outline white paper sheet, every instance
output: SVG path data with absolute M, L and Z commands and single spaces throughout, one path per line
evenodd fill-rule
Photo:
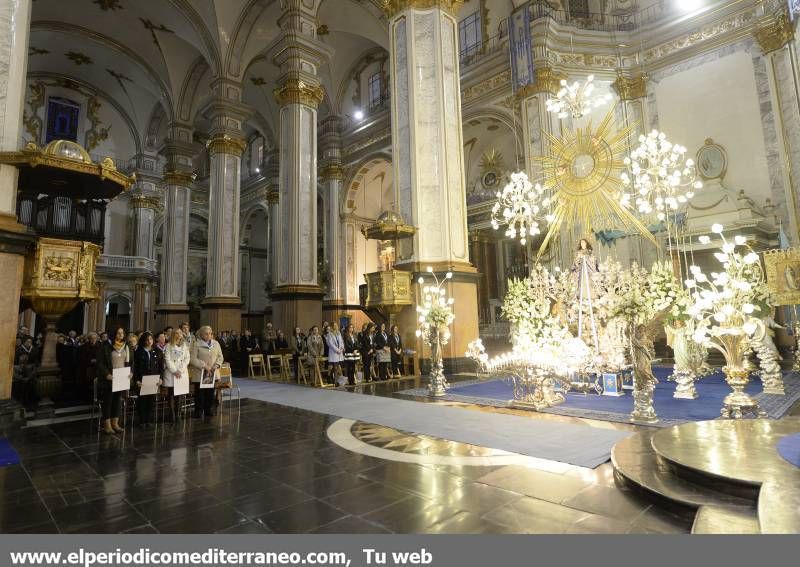
M 180 378 L 175 377 L 173 381 L 174 389 L 173 395 L 176 396 L 181 395 L 185 395 L 189 393 L 189 381 L 188 374 Z
M 158 382 L 160 379 L 160 375 L 147 375 L 142 377 L 142 385 L 139 394 L 141 396 L 153 395 L 157 394 L 158 390 Z
M 113 370 L 112 392 L 125 391 L 130 389 L 130 379 L 131 369 L 128 367 L 121 367 Z

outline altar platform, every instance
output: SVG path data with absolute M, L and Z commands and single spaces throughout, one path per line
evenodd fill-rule
M 654 373 L 659 381 L 655 391 L 654 406 L 659 418 L 658 422 L 650 425 L 658 428 L 690 422 L 715 419 L 719 417 L 723 399 L 731 391 L 720 371 L 697 381 L 698 398 L 694 400 L 674 399 L 676 383 L 666 380 L 673 370 L 667 367 L 653 367 Z M 627 390 L 623 396 L 616 397 L 574 392 L 567 393 L 564 403 L 542 411 L 546 413 L 597 420 L 628 423 L 633 407 L 631 391 Z M 446 396 L 438 399 L 502 408 L 510 407 L 513 401 L 512 383 L 510 378 L 495 378 L 487 380 L 460 381 L 451 385 Z M 800 375 L 793 373 L 784 373 L 785 395 L 774 395 L 761 393 L 762 387 L 759 378 L 751 380 L 746 392 L 754 396 L 769 417 L 777 419 L 785 416 L 800 398 Z M 410 396 L 426 395 L 423 387 L 398 392 L 399 395 Z

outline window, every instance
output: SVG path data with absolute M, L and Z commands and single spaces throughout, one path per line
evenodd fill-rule
M 80 105 L 73 101 L 58 97 L 50 97 L 48 102 L 46 144 L 53 140 L 62 139 L 77 142 L 79 113 L 80 109 Z
M 368 92 L 369 108 L 373 109 L 381 105 L 383 101 L 382 93 L 383 89 L 382 73 L 379 71 L 370 76 L 368 80 Z
M 480 13 L 477 11 L 463 18 L 458 24 L 460 53 L 461 57 L 467 57 L 474 54 L 480 49 L 482 41 L 481 34 L 481 26 Z
M 590 14 L 589 13 L 589 5 L 588 0 L 569 0 L 569 13 L 571 17 L 576 18 L 588 18 Z

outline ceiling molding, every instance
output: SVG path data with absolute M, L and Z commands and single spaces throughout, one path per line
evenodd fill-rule
M 90 29 L 60 21 L 36 21 L 31 23 L 31 32 L 44 31 L 59 32 L 72 35 L 86 37 L 127 57 L 143 70 L 150 76 L 161 92 L 161 96 L 171 116 L 173 112 L 173 106 L 171 92 L 166 84 L 155 70 L 137 53 L 126 46 L 109 37 Z

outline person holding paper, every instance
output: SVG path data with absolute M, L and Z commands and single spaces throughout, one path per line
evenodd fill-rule
M 120 327 L 116 331 L 112 342 L 103 344 L 99 352 L 96 362 L 98 385 L 98 396 L 102 402 L 103 432 L 107 434 L 113 434 L 124 430 L 119 424 L 121 391 L 114 392 L 112 386 L 114 370 L 125 367 L 131 367 L 133 362 L 133 356 L 127 343 L 125 330 Z
M 179 328 L 173 330 L 170 337 L 170 341 L 165 350 L 164 359 L 163 386 L 167 389 L 167 393 L 169 401 L 170 415 L 168 422 L 173 423 L 176 417 L 177 412 L 175 390 L 175 380 L 188 380 L 189 376 L 190 350 L 184 339 L 182 330 Z
M 151 425 L 153 420 L 154 395 L 142 395 L 142 384 L 144 376 L 161 375 L 162 367 L 162 358 L 159 350 L 154 347 L 154 339 L 152 333 L 148 332 L 144 332 L 138 339 L 138 346 L 134 354 L 133 374 L 136 385 L 139 389 L 139 397 L 137 401 L 137 407 L 140 425 L 147 427 Z
M 196 400 L 194 418 L 205 417 L 206 421 L 214 416 L 214 405 L 215 387 L 202 388 L 200 383 L 204 374 L 210 373 L 213 375 L 222 364 L 224 359 L 220 345 L 213 337 L 213 332 L 211 326 L 202 326 L 197 333 L 197 338 L 191 346 L 190 371 L 192 382 L 195 386 Z

